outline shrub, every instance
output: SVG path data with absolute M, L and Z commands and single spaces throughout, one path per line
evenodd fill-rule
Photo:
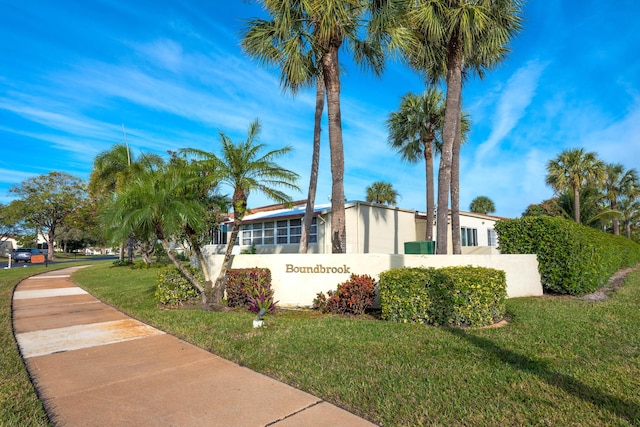
M 429 289 L 436 273 L 435 268 L 401 268 L 381 272 L 379 288 L 382 314 L 382 319 L 394 321 L 424 323 L 431 323 L 429 314 L 431 303 Z
M 113 261 L 112 265 L 116 267 L 133 266 L 134 264 L 134 262 L 126 259 L 124 260 L 119 260 L 120 259 Z
M 173 307 L 181 306 L 186 302 L 197 298 L 200 294 L 199 290 L 193 287 L 191 283 L 183 276 L 177 268 L 173 267 L 169 267 L 161 270 L 158 274 L 155 296 L 158 303 L 166 306 Z M 201 269 L 188 267 L 189 271 L 202 283 L 204 279 Z
M 505 254 L 537 254 L 542 284 L 545 291 L 563 294 L 578 295 L 593 292 L 600 286 L 606 284 L 609 278 L 619 269 L 632 266 L 640 262 L 640 245 L 622 236 L 614 236 L 593 228 L 587 227 L 569 220 L 555 217 L 541 216 L 499 221 L 494 227 L 499 237 L 499 250 Z
M 314 300 L 313 308 L 318 309 L 324 312 L 329 312 L 337 314 L 360 314 L 364 313 L 366 309 L 373 307 L 375 295 L 375 281 L 369 275 L 360 275 L 352 274 L 349 280 L 341 284 L 339 284 L 336 291 L 328 291 L 327 297 L 320 291 Z
M 382 318 L 386 320 L 460 326 L 481 326 L 491 324 L 505 315 L 506 277 L 503 271 L 488 268 L 467 266 L 468 267 L 426 268 L 405 268 L 389 270 L 381 273 L 379 286 L 382 314 Z
M 492 324 L 503 318 L 506 312 L 505 300 L 506 296 L 506 276 L 504 271 L 481 267 L 466 266 L 462 267 L 449 267 L 438 269 L 437 279 L 433 281 L 429 292 L 431 297 L 430 318 L 432 323 L 440 325 L 467 326 L 483 326 Z
M 269 269 L 252 268 L 254 269 L 229 269 L 227 273 L 226 283 L 227 305 L 230 307 L 248 307 L 248 299 L 263 294 L 266 296 L 270 293 L 273 298 L 273 292 L 271 289 L 271 274 Z

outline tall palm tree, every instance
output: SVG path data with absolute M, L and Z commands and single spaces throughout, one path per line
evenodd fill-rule
M 223 297 L 226 273 L 228 269 L 233 247 L 240 230 L 243 218 L 247 212 L 247 201 L 250 193 L 260 192 L 275 201 L 281 203 L 291 203 L 291 198 L 279 188 L 283 188 L 299 191 L 296 181 L 300 178 L 296 173 L 284 168 L 274 161 L 279 158 L 290 153 L 292 149 L 288 146 L 262 153 L 266 146 L 257 142 L 261 127 L 260 123 L 257 119 L 250 124 L 247 139 L 234 144 L 228 136 L 220 131 L 221 155 L 194 149 L 183 149 L 183 153 L 198 158 L 201 170 L 213 170 L 218 183 L 230 186 L 233 190 L 231 201 L 234 215 L 232 232 L 228 241 L 222 268 L 212 290 L 212 302 L 220 303 Z
M 342 131 L 340 95 L 340 68 L 339 53 L 346 43 L 353 53 L 355 61 L 369 67 L 377 74 L 381 72 L 384 62 L 379 33 L 384 27 L 377 15 L 388 12 L 385 2 L 358 0 L 314 0 L 293 2 L 286 0 L 261 0 L 269 13 L 282 13 L 281 26 L 283 33 L 288 27 L 293 32 L 306 31 L 306 39 L 310 45 L 309 51 L 315 55 L 317 65 L 316 69 L 321 71 L 327 103 L 332 182 L 332 212 L 331 227 L 332 253 L 342 253 L 346 251 L 346 236 L 344 194 L 344 155 Z M 288 55 L 299 55 L 301 51 L 293 41 L 289 46 Z M 366 28 L 367 17 L 373 25 Z M 367 35 L 366 39 L 360 37 L 364 31 Z
M 461 111 L 461 94 L 463 79 L 463 72 L 465 68 L 481 73 L 483 69 L 491 68 L 503 58 L 507 51 L 506 46 L 513 35 L 521 28 L 522 0 L 419 0 L 415 2 L 408 2 L 410 8 L 407 15 L 407 25 L 413 31 L 414 37 L 400 43 L 400 47 L 413 67 L 424 72 L 433 79 L 443 74 L 447 85 L 443 133 L 443 143 L 438 176 L 437 253 L 447 253 L 447 221 L 452 169 L 453 153 Z
M 418 96 L 411 93 L 404 96 L 401 101 L 399 111 L 391 113 L 387 122 L 387 126 L 389 133 L 389 145 L 401 154 L 402 159 L 412 163 L 418 162 L 422 158 L 425 162 L 426 200 L 426 206 L 427 224 L 425 238 L 428 242 L 433 240 L 433 228 L 435 207 L 434 170 L 433 164 L 434 150 L 438 151 L 441 144 L 441 131 L 444 115 L 444 100 L 442 92 L 434 86 L 429 86 L 424 94 Z
M 391 183 L 380 181 L 376 181 L 366 188 L 366 201 L 380 204 L 395 205 L 399 194 L 393 187 Z
M 105 210 L 104 217 L 111 235 L 116 239 L 123 239 L 133 234 L 146 238 L 152 236 L 160 242 L 172 262 L 189 281 L 196 288 L 200 291 L 203 304 L 207 302 L 205 285 L 199 282 L 174 254 L 169 245 L 169 240 L 183 230 L 186 224 L 196 228 L 205 216 L 205 209 L 198 199 L 194 198 L 190 188 L 191 182 L 183 177 L 179 171 L 164 167 L 158 170 L 150 170 L 137 175 L 125 186 L 116 191 L 116 196 L 113 203 Z
M 624 166 L 620 164 L 606 164 L 604 168 L 604 174 L 603 189 L 611 210 L 617 210 L 620 197 L 626 193 L 630 193 L 637 192 L 640 185 L 636 169 L 625 170 Z M 619 235 L 619 218 L 613 218 L 613 234 Z
M 321 121 L 325 102 L 321 63 L 318 59 L 318 53 L 313 48 L 313 31 L 305 20 L 303 10 L 299 7 L 292 8 L 290 2 L 272 1 L 264 3 L 270 13 L 271 20 L 255 19 L 250 21 L 245 29 L 242 46 L 245 52 L 252 57 L 267 65 L 279 67 L 281 86 L 295 94 L 301 88 L 311 84 L 315 79 L 316 97 L 312 156 L 310 176 L 305 213 L 299 247 L 299 253 L 308 253 L 308 236 L 310 232 L 316 195 L 321 143 Z
M 475 213 L 486 214 L 495 212 L 495 206 L 493 201 L 489 198 L 485 196 L 478 196 L 471 201 L 470 207 L 470 211 Z
M 573 210 L 575 222 L 580 223 L 580 189 L 589 183 L 600 182 L 603 177 L 603 170 L 604 164 L 597 158 L 597 154 L 593 152 L 586 152 L 581 148 L 562 151 L 555 159 L 549 161 L 547 168 L 546 184 L 552 187 L 557 194 L 559 194 L 570 189 L 573 193 L 573 200 L 574 206 Z

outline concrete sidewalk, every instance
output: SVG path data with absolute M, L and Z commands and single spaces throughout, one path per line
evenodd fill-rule
M 69 277 L 76 267 L 34 276 L 18 284 L 13 297 L 13 317 L 15 336 L 32 379 L 50 417 L 54 424 L 69 426 L 373 426 L 369 422 L 309 394 L 228 361 L 133 319 L 96 299 L 72 283 Z

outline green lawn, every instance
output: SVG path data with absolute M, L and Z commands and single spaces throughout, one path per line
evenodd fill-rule
M 239 312 L 218 313 L 195 310 L 159 310 L 153 301 L 155 270 L 135 270 L 104 266 L 81 270 L 73 278 L 89 291 L 136 317 L 219 355 L 286 382 L 384 425 L 594 425 L 640 425 L 640 271 L 630 276 L 626 284 L 605 302 L 587 302 L 564 298 L 541 297 L 509 300 L 507 305 L 511 324 L 505 328 L 466 330 L 393 323 L 361 318 L 325 317 L 294 312 L 283 312 L 266 318 L 267 328 L 255 330 L 251 326 L 252 314 Z
M 156 270 L 135 270 L 104 264 L 75 272 L 73 279 L 95 295 L 135 317 L 231 360 L 284 381 L 386 426 L 405 425 L 572 425 L 640 425 L 640 270 L 630 276 L 625 285 L 604 302 L 587 302 L 564 298 L 529 298 L 508 300 L 507 307 L 512 324 L 502 329 L 465 330 L 383 322 L 369 318 L 324 317 L 297 312 L 282 312 L 266 318 L 267 328 L 255 330 L 251 327 L 252 314 L 241 312 L 216 313 L 197 310 L 163 310 L 156 308 L 153 299 Z M 20 362 L 10 362 L 13 373 L 7 374 L 5 357 L 18 355 L 10 332 L 9 315 L 4 303 L 2 320 L 2 374 L 0 415 L 7 425 L 18 419 L 22 424 L 37 425 L 46 422 Z M 0 275 L 0 288 L 5 302 L 10 298 L 11 281 Z M 15 400 L 29 402 L 11 417 Z

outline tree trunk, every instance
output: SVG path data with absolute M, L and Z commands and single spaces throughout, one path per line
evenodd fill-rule
M 619 219 L 614 217 L 613 222 L 613 234 L 616 235 L 620 235 Z M 617 209 L 617 204 L 615 198 L 611 200 L 611 210 L 616 211 Z
M 184 228 L 196 257 L 197 258 L 201 268 L 205 282 L 204 286 L 207 292 L 212 292 L 212 280 L 203 254 L 198 239 L 196 231 L 187 223 Z
M 433 138 L 425 138 L 423 140 L 425 164 L 426 186 L 426 228 L 425 237 L 427 241 L 433 241 L 433 236 L 434 214 L 435 207 L 434 194 L 435 196 L 434 181 L 433 150 Z
M 579 192 L 579 188 L 580 187 L 576 186 L 573 188 L 574 194 L 574 218 L 576 223 L 580 223 L 580 207 Z
M 47 259 L 50 261 L 55 259 L 54 253 L 53 249 L 54 249 L 55 227 L 51 226 L 48 233 L 47 238 L 48 239 L 47 244 L 48 245 L 47 252 Z
M 441 153 L 438 181 L 437 226 L 437 254 L 448 254 L 448 218 L 449 196 L 451 181 L 451 170 L 452 156 L 456 127 L 460 114 L 460 96 L 462 84 L 462 50 L 460 33 L 456 33 L 451 38 L 448 44 L 447 67 L 447 75 L 446 80 L 447 86 L 442 148 Z
M 222 302 L 224 295 L 226 280 L 226 274 L 230 266 L 230 261 L 234 245 L 240 229 L 242 221 L 241 219 L 234 218 L 234 222 L 231 234 L 227 246 L 221 269 L 218 277 L 212 287 L 211 298 L 211 302 L 218 304 Z
M 346 253 L 346 237 L 344 187 L 344 152 L 342 136 L 340 101 L 340 83 L 338 55 L 339 43 L 335 42 L 330 44 L 328 50 L 322 59 L 323 67 L 323 75 L 326 89 L 328 117 L 332 182 L 332 188 L 331 201 L 332 205 L 331 224 L 331 231 L 332 253 Z
M 312 157 L 312 163 L 309 186 L 307 201 L 303 222 L 303 226 L 299 249 L 299 253 L 307 253 L 308 247 L 308 238 L 310 231 L 313 215 L 316 194 L 320 154 L 321 130 L 321 120 L 324 107 L 324 81 L 320 75 L 316 79 L 316 101 L 314 123 L 313 152 Z
M 227 246 L 221 270 L 212 288 L 211 297 L 212 302 L 216 304 L 221 303 L 224 296 L 227 269 L 228 271 L 234 245 L 242 224 L 242 219 L 246 213 L 247 205 L 247 196 L 242 188 L 235 188 L 232 201 L 234 212 L 234 219 L 232 231 Z
M 452 246 L 453 254 L 461 254 L 461 244 L 459 206 L 459 186 L 460 164 L 461 134 L 461 117 L 459 113 L 457 122 L 452 153 L 451 180 L 451 218 L 452 240 Z

